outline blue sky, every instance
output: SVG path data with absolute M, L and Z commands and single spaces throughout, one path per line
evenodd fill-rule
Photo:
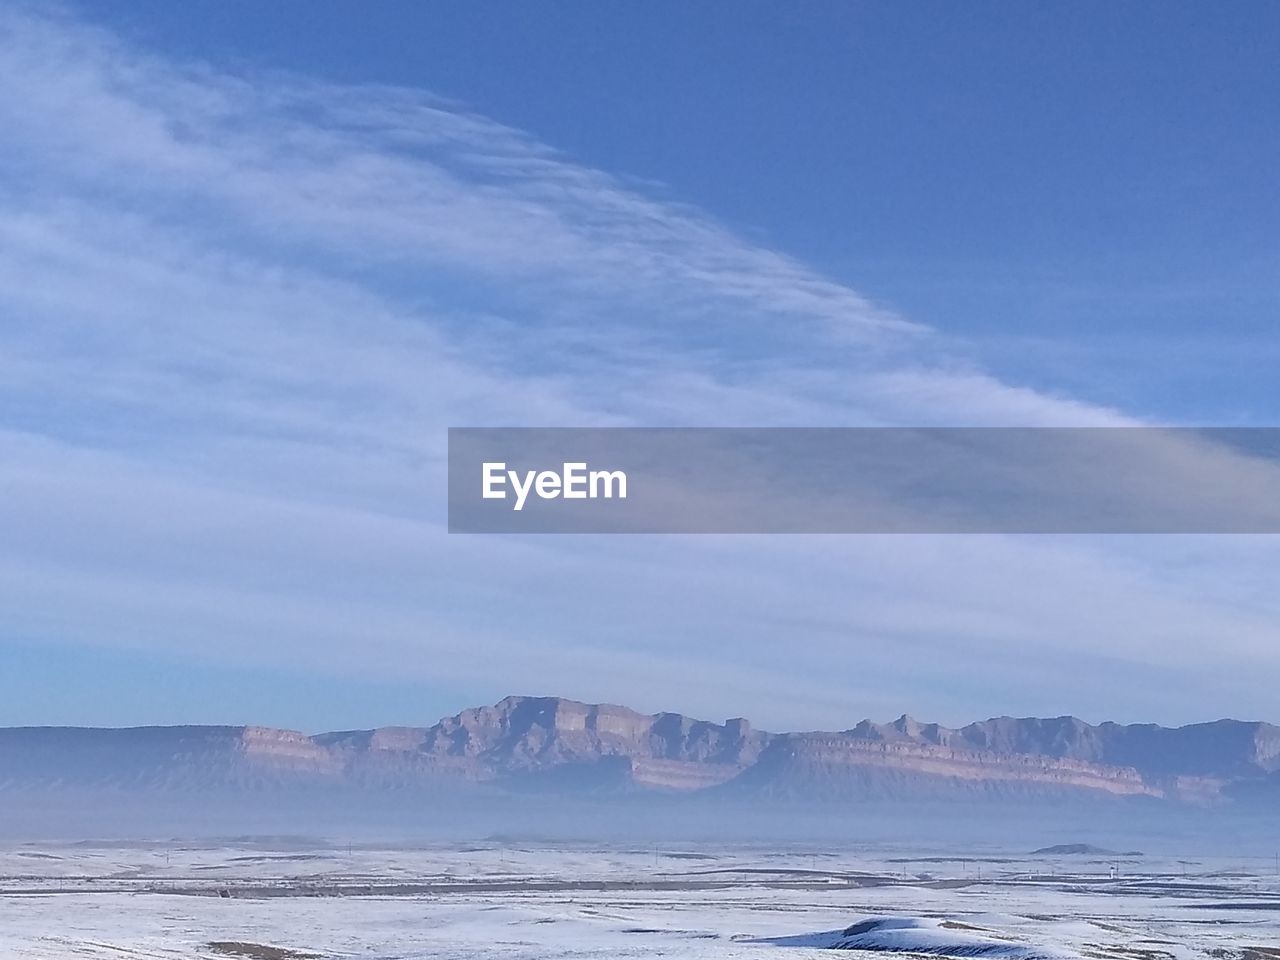
M 1267 713 L 1279 654 L 1273 544 L 1266 538 L 664 538 L 526 540 L 442 534 L 443 429 L 463 423 L 812 425 L 879 423 L 980 424 L 1274 424 L 1278 302 L 1274 4 L 958 4 L 654 5 L 270 4 L 129 2 L 0 11 L 0 120 L 9 133 L 0 147 L 0 572 L 0 723 L 263 722 L 313 729 L 424 721 L 514 692 L 551 693 L 716 716 L 745 713 L 767 727 L 842 726 L 903 711 L 951 723 L 1003 711 L 1173 722 Z

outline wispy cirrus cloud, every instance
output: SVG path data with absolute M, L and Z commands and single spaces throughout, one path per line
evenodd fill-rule
M 242 75 L 164 58 L 69 17 L 14 6 L 0 14 L 0 292 L 1 593 L 10 635 L 367 676 L 431 677 L 468 697 L 534 689 L 716 713 L 748 711 L 770 725 L 831 725 L 907 706 L 957 721 L 976 709 L 1113 711 L 1120 687 L 1159 673 L 1164 685 L 1123 703 L 1160 719 L 1189 719 L 1198 708 L 1169 706 L 1168 686 L 1219 676 L 1216 704 L 1269 702 L 1262 684 L 1232 687 L 1231 667 L 1275 660 L 1274 601 L 1240 588 L 1266 575 L 1256 551 L 1228 544 L 1170 561 L 1149 545 L 1004 540 L 520 541 L 444 536 L 444 428 L 459 424 L 1124 423 L 1122 414 L 1001 380 L 947 355 L 943 338 L 649 186 L 581 166 L 532 137 L 415 90 L 338 86 L 292 75 Z M 1063 662 L 1108 679 L 1089 687 L 1063 680 Z

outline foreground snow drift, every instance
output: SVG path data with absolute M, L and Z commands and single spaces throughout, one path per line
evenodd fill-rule
M 1007 960 L 1067 960 L 1077 955 L 1056 948 L 1036 946 L 1015 940 L 1003 939 L 989 931 L 960 922 L 918 917 L 881 917 L 861 921 L 841 930 L 826 931 L 786 937 L 768 938 L 758 941 L 783 946 L 925 954 L 947 957 L 992 957 Z

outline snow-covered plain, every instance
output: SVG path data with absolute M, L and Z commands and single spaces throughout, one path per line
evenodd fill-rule
M 1273 857 L 1189 860 L 1140 856 L 1032 856 L 1013 851 L 937 852 L 876 847 L 637 845 L 497 842 L 383 846 L 282 839 L 215 842 L 11 844 L 0 850 L 0 959 L 9 960 L 80 958 L 393 958 L 562 958 L 673 957 L 694 960 L 821 960 L 833 949 L 1018 959 L 1077 957 L 1153 960 L 1199 957 L 1280 960 L 1280 880 Z

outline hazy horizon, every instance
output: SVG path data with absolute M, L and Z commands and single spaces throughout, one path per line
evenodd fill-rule
M 270 727 L 298 732 L 311 736 L 336 732 L 405 727 L 428 727 L 466 710 L 493 705 L 509 699 L 558 700 L 575 700 L 552 693 L 526 693 L 506 693 L 486 701 L 445 706 L 445 712 L 435 717 L 401 722 L 322 728 L 304 728 L 300 726 L 261 723 L 252 717 L 222 720 L 172 722 L 162 719 L 141 723 L 115 724 L 53 723 L 15 723 L 3 725 L 0 729 L 47 728 L 111 729 L 117 730 L 153 727 L 178 727 L 183 726 L 235 728 L 250 726 Z M 759 729 L 767 729 L 754 723 L 753 718 L 740 711 L 717 717 L 701 715 L 670 706 L 646 710 L 624 703 L 585 700 L 575 701 L 590 706 L 616 706 L 646 715 L 677 714 L 695 719 L 716 722 L 739 718 L 749 720 Z M 1073 713 L 1057 714 L 1029 714 L 1024 717 L 991 713 L 972 716 L 955 724 L 939 724 L 955 730 L 970 723 L 1002 718 L 1023 719 L 1076 719 L 1092 726 L 1119 722 L 1107 717 L 1088 717 Z M 1198 727 L 1225 721 L 1233 721 L 1280 726 L 1280 719 L 1264 716 L 1243 716 L 1219 715 L 1174 725 L 1154 724 L 1171 729 L 1191 726 Z M 850 716 L 846 725 L 829 729 L 849 729 L 864 721 L 883 724 L 906 718 L 927 724 L 940 722 L 930 717 L 914 715 L 908 711 L 884 716 Z M 774 733 L 793 733 L 808 732 L 819 728 L 793 726 L 767 728 Z M 1147 725 L 1155 722 L 1139 719 L 1122 725 Z

